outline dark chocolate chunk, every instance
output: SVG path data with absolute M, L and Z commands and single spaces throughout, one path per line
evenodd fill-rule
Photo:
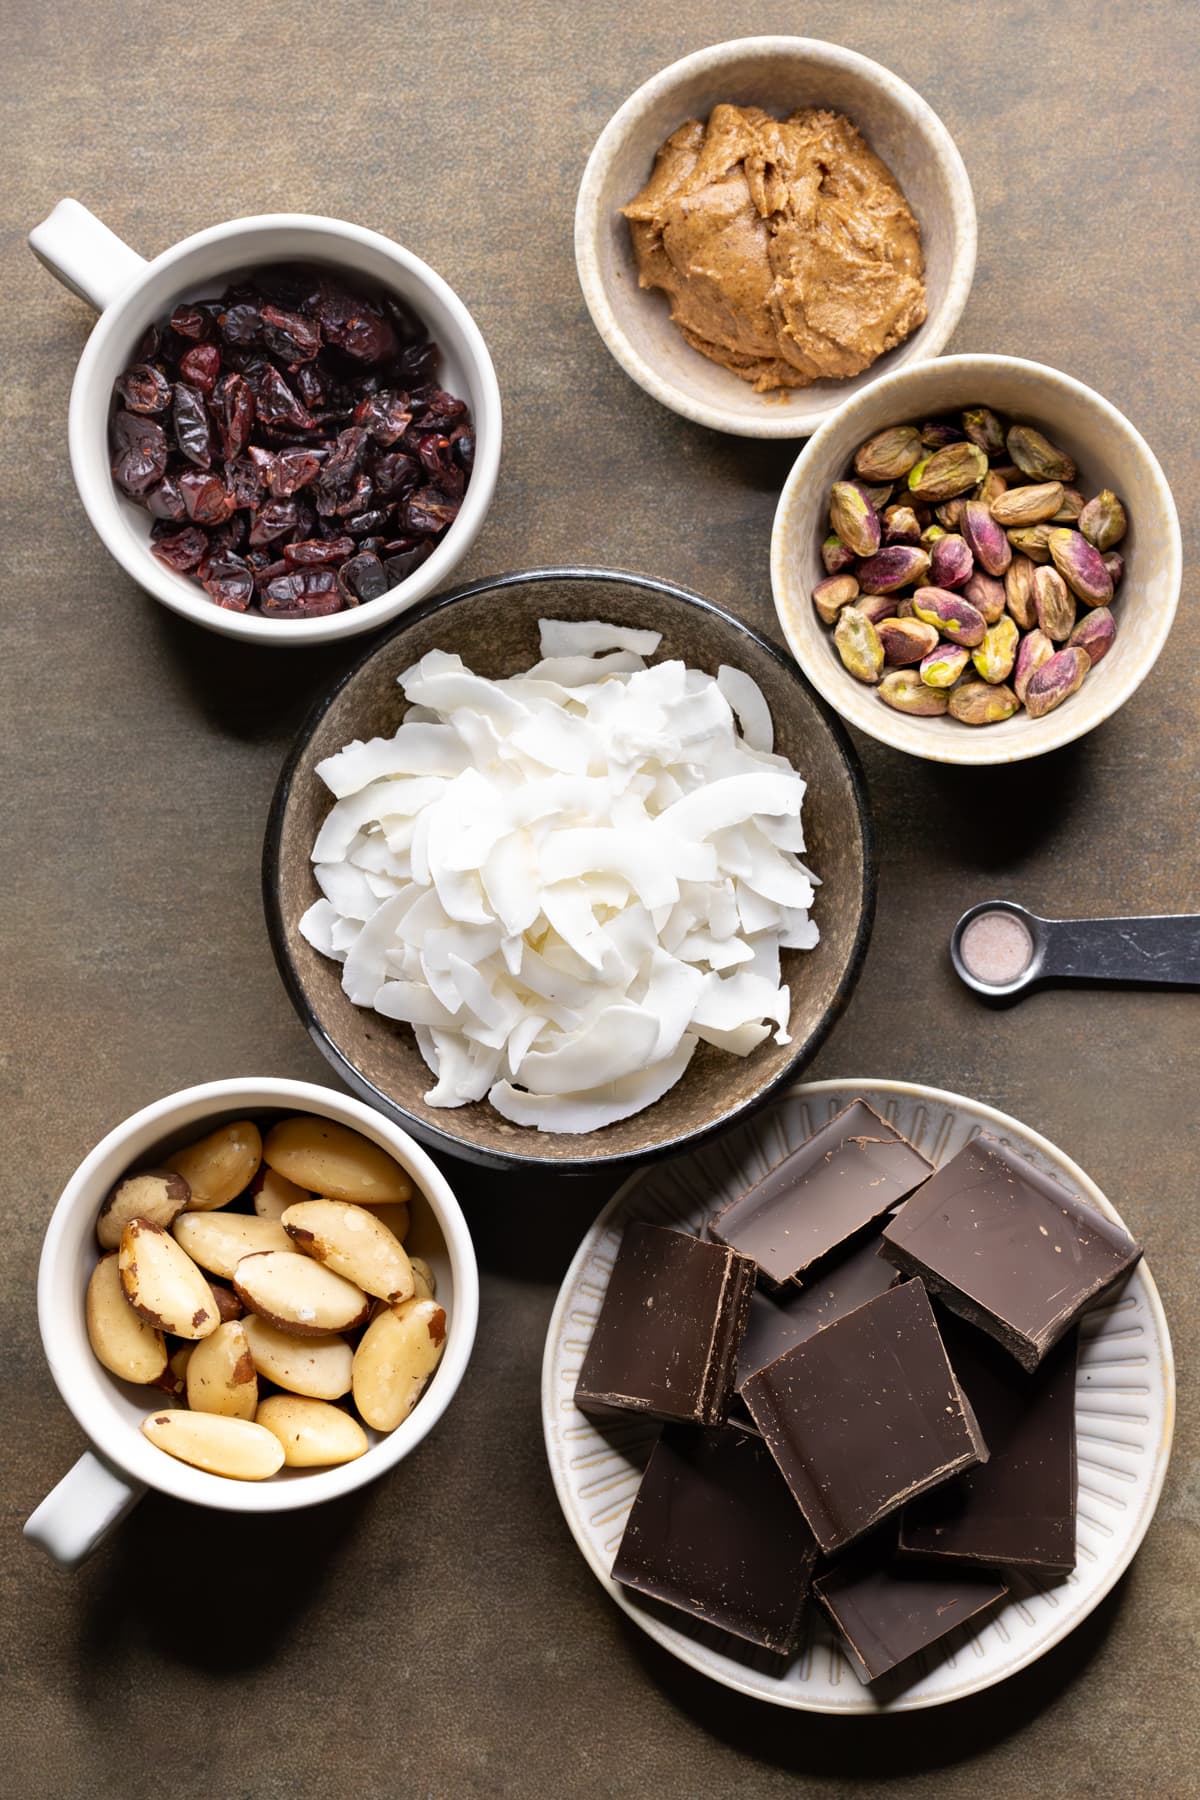
M 915 1496 L 987 1458 L 987 1447 L 948 1360 L 927 1295 L 920 1281 L 904 1282 L 856 1309 L 789 1351 L 745 1382 L 740 1393 L 820 1544 L 826 1553 L 840 1549 Z
M 752 1257 L 769 1283 L 781 1284 L 798 1276 L 882 1216 L 932 1174 L 932 1165 L 863 1101 L 856 1100 L 790 1154 L 749 1191 L 725 1207 L 708 1223 L 710 1237 Z
M 784 1352 L 888 1289 L 899 1279 L 897 1271 L 878 1254 L 882 1238 L 875 1231 L 813 1275 L 801 1289 L 789 1285 L 771 1296 L 757 1288 L 752 1298 L 748 1322 L 738 1354 L 737 1386 Z
M 732 1426 L 709 1430 L 669 1426 L 655 1447 L 642 1480 L 612 1571 L 615 1580 L 753 1643 L 784 1654 L 793 1647 L 817 1553 L 817 1546 L 772 1458 L 758 1437 Z
M 1141 1249 L 1123 1229 L 986 1132 L 972 1140 L 901 1208 L 883 1232 L 885 1256 L 904 1272 L 919 1274 L 949 1309 L 996 1338 L 1026 1369 L 1033 1370 L 1084 1309 L 1124 1279 L 1141 1256 Z
M 738 1347 L 745 1327 L 755 1275 L 753 1262 L 729 1249 L 676 1231 L 638 1222 L 627 1227 L 610 1278 L 606 1295 L 576 1386 L 576 1405 L 589 1414 L 631 1411 L 670 1421 L 712 1425 L 724 1421 L 732 1397 Z
M 855 1672 L 864 1683 L 876 1680 L 1005 1597 L 1008 1590 L 1003 1580 L 889 1559 L 872 1546 L 851 1556 L 818 1578 L 811 1589 L 835 1625 Z
M 899 1540 L 900 1551 L 967 1565 L 1017 1568 L 1045 1574 L 1067 1574 L 1075 1565 L 1076 1464 L 1075 1443 L 1075 1391 L 1078 1332 L 1074 1330 L 1049 1353 L 1035 1373 L 1026 1372 L 991 1338 L 947 1313 L 938 1319 L 952 1366 L 973 1407 L 989 1448 L 990 1460 L 921 1497 L 903 1512 Z

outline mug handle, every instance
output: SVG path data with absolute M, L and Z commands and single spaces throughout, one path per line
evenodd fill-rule
M 24 1524 L 24 1535 L 42 1547 L 58 1565 L 69 1569 L 79 1565 L 136 1503 L 145 1491 L 141 1484 L 129 1482 L 95 1452 L 87 1451 L 35 1510 Z
M 63 285 L 100 312 L 146 270 L 148 263 L 81 204 L 72 198 L 64 198 L 29 234 L 28 241 L 36 257 Z

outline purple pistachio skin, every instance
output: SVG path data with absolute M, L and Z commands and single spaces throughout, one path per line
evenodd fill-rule
M 989 574 L 995 577 L 1002 576 L 1012 560 L 1012 548 L 1004 530 L 993 518 L 986 502 L 972 500 L 965 503 L 960 523 L 960 530 L 976 562 Z
M 936 627 L 941 635 L 957 643 L 973 649 L 983 641 L 986 628 L 983 616 L 963 595 L 934 587 L 918 587 L 913 596 L 914 612 L 917 618 Z
M 927 552 L 915 546 L 897 544 L 885 547 L 859 565 L 857 576 L 862 593 L 873 595 L 892 593 L 904 587 L 923 581 L 929 570 L 930 558 Z
M 1034 718 L 1045 716 L 1078 690 L 1091 666 L 1088 653 L 1078 646 L 1068 646 L 1054 654 L 1033 673 L 1025 689 L 1025 704 L 1028 714 Z
M 1105 605 L 1111 600 L 1113 583 L 1102 556 L 1079 532 L 1064 527 L 1049 532 L 1046 542 L 1055 567 L 1069 587 L 1085 604 L 1093 607 Z
M 1115 622 L 1111 611 L 1106 607 L 1099 607 L 1091 610 L 1083 617 L 1072 632 L 1068 641 L 1068 647 L 1078 647 L 1086 651 L 1092 667 L 1104 659 L 1112 645 L 1115 635 Z
M 974 558 L 964 539 L 956 534 L 947 534 L 935 542 L 931 554 L 930 576 L 931 584 L 945 589 L 956 590 L 964 587 L 974 574 Z
M 996 623 L 1003 614 L 1006 606 L 1006 590 L 1004 582 L 977 569 L 960 591 L 982 615 L 988 625 Z

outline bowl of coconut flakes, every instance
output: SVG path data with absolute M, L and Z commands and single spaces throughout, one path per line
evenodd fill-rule
M 407 613 L 318 703 L 285 761 L 267 824 L 263 869 L 266 918 L 283 983 L 313 1039 L 348 1086 L 432 1146 L 496 1167 L 633 1165 L 694 1143 L 762 1102 L 810 1060 L 851 993 L 864 956 L 874 911 L 875 865 L 869 810 L 858 760 L 843 726 L 780 653 L 743 623 L 681 587 L 617 571 L 560 568 L 501 576 L 440 595 Z

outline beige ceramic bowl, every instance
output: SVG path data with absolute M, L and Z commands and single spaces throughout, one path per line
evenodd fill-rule
M 965 765 L 1003 764 L 1037 756 L 1080 737 L 1118 710 L 1152 669 L 1171 629 L 1181 586 L 1182 550 L 1177 512 L 1163 472 L 1144 439 L 1115 407 L 1077 380 L 1043 365 L 1003 356 L 967 355 L 921 364 L 883 377 L 849 402 L 816 433 L 797 459 L 779 499 L 772 536 L 771 569 L 775 605 L 784 634 L 805 676 L 846 721 L 887 745 L 930 760 Z M 1009 418 L 1037 425 L 1078 464 L 1077 485 L 1087 498 L 1108 486 L 1122 498 L 1130 518 L 1129 532 L 1119 547 L 1127 566 L 1113 603 L 1117 632 L 1113 648 L 1073 697 L 1039 720 L 1022 711 L 1004 723 L 972 728 L 948 717 L 922 718 L 896 713 L 846 671 L 810 600 L 813 586 L 825 574 L 818 551 L 828 528 L 828 488 L 848 469 L 857 445 L 887 425 L 924 420 L 982 403 Z
M 611 352 L 629 375 L 654 398 L 694 422 L 740 436 L 783 439 L 808 436 L 848 397 L 860 391 L 876 374 L 938 355 L 954 329 L 970 289 L 976 257 L 976 218 L 970 182 L 956 146 L 939 118 L 919 95 L 880 64 L 831 43 L 797 37 L 754 37 L 718 44 L 683 58 L 650 79 L 627 100 L 602 132 L 585 169 L 576 208 L 575 249 L 579 279 L 594 323 Z M 781 117 L 806 105 L 830 108 L 849 117 L 896 176 L 922 227 L 929 317 L 917 332 L 858 377 L 816 384 L 781 397 L 756 394 L 750 385 L 692 349 L 671 322 L 663 293 L 639 289 L 628 224 L 619 210 L 644 186 L 660 144 L 689 117 L 705 118 L 719 102 L 757 105 Z

